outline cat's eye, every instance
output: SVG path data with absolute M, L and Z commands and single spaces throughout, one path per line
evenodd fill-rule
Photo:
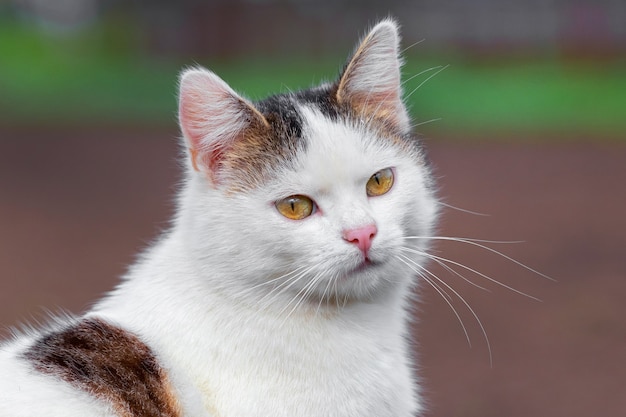
M 382 195 L 386 193 L 392 188 L 394 181 L 394 174 L 392 168 L 388 168 L 380 170 L 371 176 L 366 185 L 367 196 L 378 196 Z
M 279 213 L 285 217 L 292 220 L 301 220 L 311 215 L 315 209 L 315 203 L 310 198 L 303 195 L 293 195 L 277 201 L 275 206 Z

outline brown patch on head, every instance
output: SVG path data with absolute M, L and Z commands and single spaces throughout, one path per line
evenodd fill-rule
M 182 415 L 179 405 L 170 385 L 166 374 L 149 348 L 136 336 L 122 329 L 109 324 L 102 320 L 93 318 L 83 320 L 57 331 L 50 332 L 36 341 L 23 355 L 38 371 L 56 376 L 110 404 L 117 414 L 123 417 L 178 417 Z
M 228 187 L 230 191 L 243 191 L 258 187 L 268 180 L 276 170 L 277 166 L 289 163 L 305 146 L 305 141 L 302 136 L 302 121 L 301 116 L 297 110 L 294 97 L 289 94 L 272 96 L 255 104 L 265 123 L 256 123 L 253 119 L 249 125 L 230 146 L 219 163 L 229 179 Z
M 337 93 L 339 86 L 339 82 L 319 88 L 301 91 L 297 95 L 297 99 L 304 104 L 314 107 L 331 120 L 336 120 L 340 119 L 359 128 L 364 128 L 371 131 L 382 141 L 390 141 L 397 147 L 408 153 L 417 157 L 417 163 L 424 163 L 424 151 L 420 140 L 408 130 L 397 123 L 397 118 L 391 114 L 392 110 L 387 106 L 379 106 L 378 99 L 374 93 L 367 97 L 363 96 L 351 101 L 338 102 Z
M 383 140 L 389 140 L 404 149 L 413 151 L 420 147 L 419 141 L 398 122 L 396 102 L 392 107 L 388 101 L 387 93 L 377 92 L 360 95 L 354 91 L 350 100 L 339 101 L 338 96 L 339 82 L 334 84 L 287 94 L 274 95 L 253 104 L 248 102 L 247 108 L 256 110 L 246 120 L 246 127 L 224 148 L 219 151 L 219 164 L 207 163 L 207 165 L 216 166 L 228 192 L 243 192 L 260 187 L 274 176 L 280 165 L 289 165 L 290 161 L 295 159 L 297 154 L 306 149 L 305 122 L 299 110 L 300 105 L 309 106 L 319 111 L 331 120 L 342 120 L 355 125 L 363 125 L 372 130 Z M 192 151 L 192 160 L 196 157 Z
M 357 114 L 370 123 L 377 123 L 385 127 L 390 125 L 399 126 L 398 117 L 398 110 L 397 101 L 390 101 L 388 93 L 371 93 L 369 94 L 354 94 L 350 99 L 348 104 L 353 110 Z

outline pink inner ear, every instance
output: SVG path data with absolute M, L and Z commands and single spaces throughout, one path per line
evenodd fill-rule
M 244 130 L 260 123 L 267 124 L 263 116 L 249 103 L 230 88 L 226 83 L 213 73 L 202 69 L 187 70 L 182 76 L 180 84 L 179 115 L 180 126 L 189 146 L 193 166 L 195 170 L 208 173 L 213 179 L 217 178 L 224 156 L 241 135 Z
M 245 122 L 242 117 L 242 111 L 239 97 L 219 77 L 205 70 L 190 70 L 184 74 L 181 80 L 179 108 L 179 120 L 181 129 L 188 142 L 193 170 L 206 172 L 214 178 L 224 154 L 225 150 L 235 138 Z
M 197 148 L 190 147 L 189 150 L 191 159 L 192 167 L 195 171 L 200 172 L 201 170 L 200 166 L 208 167 L 210 172 L 214 172 L 218 170 L 220 162 L 223 156 L 223 149 L 215 149 L 209 152 L 199 152 Z
M 208 106 L 204 104 L 210 97 L 203 97 L 202 93 L 194 89 L 182 88 L 179 109 L 179 116 L 181 128 L 185 136 L 190 140 L 192 148 L 200 151 L 205 147 L 202 142 L 205 136 L 209 134 L 212 127 L 213 127 L 211 122 L 213 106 Z M 192 86 L 197 89 L 199 86 Z
M 205 163 L 209 168 L 211 172 L 217 172 L 219 168 L 219 164 L 223 157 L 224 152 L 223 148 L 219 147 L 220 148 L 215 148 L 209 152 L 206 152 L 204 158 Z

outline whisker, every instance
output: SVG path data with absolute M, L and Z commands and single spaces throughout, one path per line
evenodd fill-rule
M 347 291 L 346 292 L 344 295 L 342 306 L 342 308 L 345 308 L 348 303 L 349 295 Z
M 424 251 L 420 251 L 412 248 L 402 247 L 399 249 L 413 253 L 424 256 L 433 261 L 449 272 L 457 276 L 473 286 L 487 292 L 492 292 L 487 288 L 483 287 L 467 278 L 463 275 L 439 259 L 434 255 Z
M 316 317 L 318 313 L 324 300 L 327 296 L 326 296 L 328 289 L 329 291 L 330 285 L 336 280 L 332 279 L 329 279 L 327 284 L 324 290 L 317 307 L 316 312 Z M 328 298 L 327 301 L 328 303 Z
M 435 122 L 441 121 L 443 119 L 441 118 L 435 118 L 429 120 L 413 124 L 411 127 L 413 129 L 420 126 Z
M 271 298 L 275 299 L 285 292 L 301 279 L 314 268 L 313 267 L 305 268 L 299 272 L 295 275 L 271 290 L 259 300 L 259 303 L 263 303 L 263 301 L 268 300 L 266 304 L 265 308 L 269 307 L 272 303 L 271 302 Z
M 497 241 L 477 239 L 453 237 L 443 237 L 439 236 L 432 237 L 410 236 L 404 239 L 415 239 L 438 240 L 454 241 L 455 242 L 464 243 L 481 248 L 498 255 L 521 267 L 542 277 L 551 281 L 556 282 L 556 280 L 528 266 L 501 252 L 482 244 L 482 243 L 503 244 L 523 243 L 523 241 Z
M 271 284 L 286 277 L 299 271 L 301 271 L 306 268 L 305 266 L 301 266 L 292 271 L 267 281 L 265 281 L 254 286 L 249 288 L 249 290 L 254 290 L 260 287 Z
M 276 280 L 288 277 L 285 281 L 284 281 L 273 288 L 264 298 L 273 294 L 273 293 L 278 290 L 280 294 L 281 292 L 292 285 L 309 271 L 311 268 L 299 271 L 294 275 L 288 278 L 289 274 L 287 274 L 267 282 L 267 284 L 274 283 Z
M 433 75 L 435 75 L 444 68 L 441 66 L 436 66 L 421 71 L 402 81 L 401 86 L 402 86 L 413 79 L 421 75 L 431 71 L 439 69 L 439 71 Z M 372 114 L 368 119 L 364 121 L 366 125 L 370 123 L 373 119 L 382 105 L 383 105 L 390 94 L 394 93 L 394 91 L 390 91 L 382 98 L 377 106 L 372 113 Z M 365 108 L 369 104 L 369 100 L 372 89 L 371 88 L 365 100 Z M 426 81 L 432 77 L 431 75 Z
M 431 285 L 432 285 L 436 286 L 440 291 L 440 296 L 445 296 L 448 300 L 453 301 L 453 297 L 443 288 L 436 282 L 431 280 Z M 400 255 L 402 256 L 411 263 L 423 270 L 427 269 L 423 267 L 422 266 L 417 264 L 414 260 L 409 257 L 405 255 Z M 423 278 L 425 278 L 421 272 L 415 271 L 415 269 L 412 270 L 417 273 Z
M 509 290 L 539 302 L 542 300 L 518 290 L 499 281 L 493 278 L 470 267 L 455 261 L 446 258 L 431 254 L 426 254 L 429 258 L 434 260 L 438 260 L 445 263 L 449 263 L 455 265 L 473 273 L 482 277 L 488 280 Z M 420 251 L 409 249 L 409 251 L 419 254 L 423 255 L 424 253 Z
M 411 44 L 400 51 L 401 56 L 402 55 L 408 50 L 425 41 L 426 39 L 424 38 L 420 40 Z
M 477 314 L 474 310 L 469 304 L 457 291 L 444 281 L 438 277 L 438 276 L 409 258 L 401 254 L 416 266 L 435 279 L 455 294 L 462 303 L 463 303 L 473 316 L 480 328 L 485 340 L 487 346 L 491 368 L 493 365 L 493 359 L 491 345 L 484 326 L 479 318 Z M 469 337 L 468 340 L 469 343 Z
M 401 85 L 403 85 L 417 77 L 431 71 L 438 70 L 443 70 L 445 66 L 439 65 L 438 66 L 432 67 L 421 71 L 409 77 L 401 82 Z M 439 72 L 436 73 L 432 75 L 435 75 Z
M 460 208 L 440 201 L 436 203 L 445 207 L 466 213 L 481 216 L 490 216 L 489 214 L 481 213 L 461 208 Z
M 323 276 L 324 275 L 320 272 L 313 277 L 292 299 L 279 313 L 279 315 L 283 314 L 286 310 L 294 301 L 294 300 L 298 300 L 294 305 L 285 318 L 284 317 L 283 324 L 312 293 L 315 287 Z
M 437 75 L 441 72 L 446 69 L 451 65 L 448 64 L 446 65 L 440 68 L 440 69 L 433 74 L 431 75 L 423 81 L 416 87 L 407 95 L 406 94 L 405 99 L 407 99 L 410 97 L 420 88 L 427 82 L 432 78 Z
M 293 308 L 287 316 L 286 319 L 301 305 L 305 302 L 310 299 L 311 295 L 314 293 L 315 289 L 323 277 L 324 276 L 322 273 L 318 273 L 311 281 L 310 284 L 305 287 L 306 289 L 299 301 L 295 304 Z M 327 287 L 326 286 L 321 298 L 322 301 L 326 293 Z M 316 314 L 319 312 L 316 310 Z M 318 307 L 319 309 L 319 304 Z
M 450 296 L 445 292 L 435 283 L 423 273 L 413 267 L 417 267 L 426 272 L 428 272 L 427 270 L 414 262 L 409 258 L 403 255 L 399 255 L 395 257 L 402 262 L 431 286 L 441 297 L 447 304 L 450 308 L 457 319 L 463 331 L 469 346 L 472 346 L 470 337 L 467 330 L 465 325 L 460 316 L 460 315 L 451 302 Z
M 293 312 L 297 306 L 301 301 L 300 294 L 302 294 L 311 283 L 313 281 L 309 281 L 305 286 L 298 291 L 286 305 L 282 308 L 278 314 L 278 316 L 282 315 L 296 299 L 300 301 L 297 301 L 294 307 L 290 312 L 285 318 L 283 321 L 283 325 L 286 320 Z
M 463 242 L 478 242 L 482 243 L 503 244 L 515 244 L 526 243 L 522 240 L 515 240 L 517 241 L 509 240 L 511 241 L 499 240 L 478 239 L 476 238 L 456 237 L 436 236 L 432 238 L 438 239 L 455 240 L 459 240 Z
M 441 287 L 438 283 L 431 280 L 432 285 L 436 286 L 439 290 L 443 293 L 442 296 L 444 295 L 452 302 L 453 298 L 445 289 Z M 426 270 L 426 268 L 420 265 L 414 260 L 409 257 L 405 255 L 400 255 L 402 256 L 411 263 L 423 270 Z M 423 277 L 423 273 L 420 273 L 414 269 L 413 270 L 418 273 Z

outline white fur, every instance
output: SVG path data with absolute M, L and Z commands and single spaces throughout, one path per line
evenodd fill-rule
M 45 415 L 53 417 L 58 416 L 76 417 L 83 416 L 105 417 L 114 415 L 109 407 L 83 392 L 79 392 L 67 384 L 56 381 L 45 375 L 33 371 L 29 364 L 15 358 L 28 346 L 32 339 L 24 335 L 23 337 L 12 342 L 0 345 L 0 417 L 31 417 Z
M 424 175 L 412 159 L 393 148 L 379 145 L 351 127 L 329 121 L 313 110 L 303 109 L 308 121 L 306 136 L 310 138 L 308 152 L 302 156 L 295 173 L 286 168 L 280 183 L 245 196 L 230 197 L 210 190 L 202 178 L 193 175 L 181 203 L 182 211 L 173 232 L 157 245 L 117 292 L 97 308 L 95 312 L 138 333 L 159 351 L 164 364 L 187 380 L 199 391 L 206 409 L 219 411 L 219 416 L 410 416 L 419 410 L 406 342 L 406 290 L 412 279 L 410 271 L 393 258 L 406 234 L 427 235 L 434 211 L 434 201 L 423 181 Z M 375 274 L 350 276 L 338 285 L 340 294 L 350 293 L 360 299 L 341 308 L 316 301 L 295 306 L 294 298 L 316 273 L 327 277 L 345 273 L 357 265 L 361 252 L 341 238 L 341 229 L 375 221 L 379 230 L 370 252 L 373 260 L 386 259 L 390 262 Z M 287 220 L 275 211 L 272 202 L 296 190 L 313 197 L 324 213 L 299 222 Z M 398 179 L 390 194 L 367 200 L 363 187 L 372 172 L 394 165 Z M 273 287 L 260 284 L 289 271 L 291 258 L 299 260 L 297 266 L 316 267 L 288 291 L 265 298 Z M 324 279 L 316 289 L 321 295 L 328 284 Z M 233 216 L 241 220 L 235 224 L 227 219 Z M 195 213 L 212 213 L 212 216 L 199 216 Z
M 397 258 L 403 245 L 417 248 L 422 240 L 405 240 L 406 236 L 428 236 L 435 219 L 436 203 L 428 183 L 428 172 L 415 155 L 409 155 L 365 126 L 326 119 L 317 109 L 300 106 L 307 151 L 277 170 L 274 180 L 255 190 L 231 193 L 213 185 L 204 174 L 188 167 L 187 180 L 182 190 L 173 227 L 131 269 L 121 285 L 87 314 L 106 319 L 135 333 L 153 349 L 175 387 L 186 416 L 241 417 L 281 416 L 410 417 L 422 410 L 409 351 L 406 308 L 414 273 Z M 31 342 L 30 335 L 0 346 L 0 416 L 108 416 L 114 414 L 103 405 L 49 376 L 38 375 L 14 357 Z M 362 261 L 362 252 L 342 238 L 342 230 L 373 223 L 378 227 L 369 255 L 379 266 L 362 272 L 352 272 Z M 275 208 L 273 202 L 293 194 L 306 194 L 318 204 L 318 212 L 301 221 L 286 220 Z M 397 177 L 391 191 L 379 197 L 367 197 L 364 187 L 371 174 L 392 166 Z M 288 279 L 300 275 L 295 283 Z

